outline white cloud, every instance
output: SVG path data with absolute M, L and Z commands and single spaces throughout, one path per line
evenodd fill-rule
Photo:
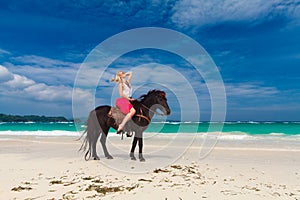
M 37 84 L 36 84 L 26 87 L 24 90 L 24 92 L 30 94 L 31 96 L 32 97 L 38 100 L 47 101 L 70 101 L 72 96 L 72 88 L 61 85 L 57 86 L 49 86 L 45 84 L 41 83 Z
M 177 107 L 173 110 L 180 111 L 180 116 L 185 119 L 189 119 L 194 118 L 195 121 L 199 117 L 198 100 L 197 95 L 192 87 L 192 81 L 184 76 L 180 71 L 170 65 L 164 65 L 157 63 L 150 63 L 146 64 L 140 65 L 132 69 L 133 73 L 133 78 L 132 82 L 134 90 L 143 91 L 143 93 L 147 93 L 151 89 L 164 89 L 167 93 L 167 97 L 170 101 L 169 100 L 170 107 Z M 117 97 L 117 90 L 115 87 L 115 92 Z M 176 98 L 171 100 L 170 97 Z M 180 104 L 176 104 L 177 101 Z
M 297 12 L 300 8 L 299 2 L 294 1 L 272 0 L 274 1 L 256 0 L 213 0 L 209 1 L 203 0 L 182 0 L 177 2 L 177 4 L 173 8 L 174 13 L 171 19 L 176 25 L 182 28 L 187 28 L 195 26 L 198 27 L 205 25 L 231 21 L 236 22 L 242 21 L 249 22 L 253 22 L 265 18 L 269 19 L 275 17 L 279 15 L 293 19 L 299 18 L 299 13 Z
M 1 82 L 0 88 L 1 96 L 10 97 L 16 100 L 16 101 L 20 98 L 25 99 L 29 99 L 33 101 L 40 101 L 57 103 L 58 102 L 64 102 L 70 104 L 72 99 L 72 92 L 73 88 L 69 86 L 59 85 L 48 85 L 44 83 L 38 83 L 33 80 L 23 76 L 9 72 L 4 66 L 0 66 L 0 72 L 4 72 L 12 77 L 11 79 Z M 86 98 L 90 94 L 85 94 L 87 91 L 83 91 L 80 93 L 84 93 L 83 98 Z M 86 101 L 86 99 L 82 99 L 78 98 L 84 102 Z M 1 75 L 5 73 L 0 73 Z
M 80 64 L 71 62 L 67 62 L 59 60 L 53 59 L 48 58 L 34 55 L 27 55 L 25 56 L 21 56 L 12 58 L 12 60 L 18 62 L 28 64 L 41 66 L 46 67 L 56 68 L 59 67 L 69 67 L 78 68 Z
M 8 81 L 5 84 L 4 82 L 4 86 L 8 86 L 8 88 L 15 89 L 22 89 L 30 86 L 36 84 L 33 80 L 29 79 L 24 76 L 16 75 L 18 74 L 13 74 L 13 79 Z
M 6 54 L 10 55 L 11 53 L 10 52 L 3 49 L 0 49 L 0 55 L 5 55 Z
M 97 85 L 102 86 L 113 86 L 113 84 L 108 82 L 112 79 L 111 78 L 115 76 L 117 72 L 121 70 L 125 71 L 129 71 L 133 68 L 142 64 L 143 63 L 151 63 L 156 61 L 149 56 L 131 57 L 121 57 L 116 60 L 114 60 L 109 57 L 101 57 L 101 51 L 98 57 L 95 53 L 90 55 L 85 62 L 81 65 L 76 77 L 76 85 L 80 87 L 96 87 Z M 110 63 L 114 61 L 113 65 L 111 67 L 110 65 L 106 66 L 102 63 Z M 97 49 L 94 51 L 98 51 Z
M 38 82 L 44 82 L 48 84 L 55 84 L 53 85 L 62 84 L 66 84 L 70 85 L 74 83 L 74 80 L 76 75 L 77 69 L 64 67 L 60 68 L 61 67 L 53 68 L 46 68 L 38 66 L 24 65 L 16 65 L 9 63 L 4 63 L 11 72 L 25 76 Z
M 229 83 L 231 84 L 225 84 L 227 97 L 228 95 L 229 97 L 248 98 L 257 98 L 270 97 L 274 95 L 279 94 L 280 92 L 277 88 L 273 87 L 262 86 L 258 84 L 250 83 L 243 83 L 245 84 L 239 83 L 235 84 Z
M 95 98 L 92 93 L 94 91 L 90 91 L 86 89 L 76 88 L 74 88 L 73 93 L 72 101 L 73 105 L 72 104 L 73 110 L 73 117 L 78 118 L 82 118 L 87 117 L 90 111 L 96 107 L 95 104 Z
M 60 84 L 64 84 L 73 85 L 74 81 L 77 71 L 80 65 L 79 63 L 67 62 L 62 61 L 33 55 L 25 56 L 14 57 L 10 59 L 18 64 L 7 63 L 9 62 L 4 63 L 11 72 L 21 75 L 25 76 L 38 82 L 44 82 L 48 84 L 52 84 L 56 85 Z
M 14 78 L 12 73 L 7 70 L 7 68 L 3 67 L 5 66 L 0 65 L 0 83 L 8 81 L 13 79 Z

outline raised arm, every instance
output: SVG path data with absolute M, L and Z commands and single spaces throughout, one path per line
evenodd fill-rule
M 128 76 L 128 81 L 130 84 L 130 82 L 132 78 L 132 72 L 128 72 L 127 71 L 126 76 Z

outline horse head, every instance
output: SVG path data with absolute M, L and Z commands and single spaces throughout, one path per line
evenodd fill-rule
M 156 97 L 157 101 L 158 104 L 164 108 L 165 109 L 161 109 L 164 113 L 166 115 L 170 115 L 171 112 L 167 101 L 166 94 L 164 91 L 157 91 Z
M 169 115 L 171 111 L 170 110 L 169 106 L 167 102 L 166 94 L 164 91 L 158 90 L 150 90 L 147 95 L 142 95 L 140 98 L 142 103 L 146 105 L 147 103 L 147 106 L 155 111 L 156 109 L 160 109 L 164 114 L 165 115 Z

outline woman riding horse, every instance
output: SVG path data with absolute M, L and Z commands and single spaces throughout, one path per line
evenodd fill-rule
M 139 143 L 139 157 L 140 161 L 145 161 L 142 154 L 143 144 L 143 133 L 147 128 L 150 123 L 153 116 L 158 113 L 155 111 L 158 109 L 162 111 L 164 115 L 170 115 L 170 109 L 167 102 L 166 94 L 164 91 L 156 90 L 150 90 L 147 94 L 143 95 L 137 100 L 130 101 L 136 112 L 130 121 L 123 127 L 126 132 L 134 132 L 135 134 L 132 144 L 130 155 L 131 159 L 135 161 L 134 151 L 138 141 Z M 117 130 L 118 126 L 115 120 L 110 113 L 113 107 L 109 106 L 99 106 L 90 112 L 87 122 L 87 127 L 85 131 L 86 135 L 80 150 L 86 151 L 85 158 L 87 160 L 92 156 L 95 160 L 99 160 L 96 149 L 96 145 L 99 137 L 101 133 L 100 141 L 106 158 L 111 159 L 113 158 L 108 152 L 106 145 L 106 140 L 110 127 L 111 127 Z
M 132 77 L 132 72 L 128 72 L 126 73 L 122 71 L 118 71 L 115 77 L 116 78 L 111 79 L 111 83 L 112 82 L 114 81 L 118 83 L 118 90 L 121 98 L 118 98 L 116 101 L 116 106 L 126 115 L 122 122 L 118 127 L 117 132 L 119 134 L 122 132 L 125 125 L 132 117 L 136 112 L 132 105 L 129 101 L 131 101 L 135 99 L 131 98 L 132 94 L 132 90 L 131 83 L 130 84 Z M 126 81 L 126 76 L 128 76 L 128 78 Z

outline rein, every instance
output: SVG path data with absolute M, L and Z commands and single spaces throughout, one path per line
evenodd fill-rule
M 140 104 L 149 111 L 155 114 L 162 116 L 167 116 L 164 114 L 160 113 L 156 111 L 154 111 L 149 108 L 142 103 Z
M 146 116 L 142 114 L 136 114 L 135 116 L 139 117 L 139 119 L 140 117 L 139 122 L 141 118 L 144 118 L 148 123 L 149 124 L 150 124 L 150 120 L 149 117 Z
M 140 113 L 142 114 L 136 114 L 135 116 L 139 117 L 140 119 L 139 120 L 142 118 L 146 120 L 148 123 L 149 125 L 151 121 L 150 118 L 144 115 L 142 110 L 140 107 Z M 159 113 L 156 111 L 154 111 L 149 108 L 142 103 L 140 104 L 149 111 L 153 113 L 161 116 L 166 116 L 163 114 Z

